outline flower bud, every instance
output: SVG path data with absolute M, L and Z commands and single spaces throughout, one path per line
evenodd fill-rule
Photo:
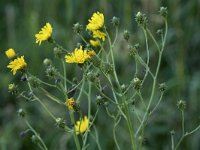
M 57 58 L 63 58 L 63 54 L 64 54 L 61 48 L 57 47 L 55 47 L 54 50 L 54 56 Z
M 128 42 L 129 38 L 130 38 L 130 34 L 129 34 L 128 30 L 125 30 L 123 34 L 124 39 Z
M 58 74 L 57 69 L 53 66 L 48 66 L 48 68 L 46 70 L 46 74 L 50 79 L 54 79 L 57 78 Z
M 24 118 L 26 114 L 24 110 L 20 108 L 17 112 L 20 117 Z
M 175 135 L 175 131 L 173 130 L 171 131 L 170 132 L 170 133 L 172 136 Z
M 8 88 L 8 92 L 11 92 L 11 94 L 17 94 L 18 92 L 17 88 L 18 86 L 13 83 L 11 84 L 9 84 Z
M 159 83 L 159 88 L 161 92 L 165 92 L 167 88 L 167 85 L 165 83 L 161 83 L 160 85 Z
M 138 12 L 136 15 L 135 19 L 139 26 L 146 27 L 148 21 L 146 15 L 141 13 L 142 12 Z
M 10 59 L 12 59 L 16 57 L 16 53 L 15 53 L 14 49 L 10 48 L 6 51 L 5 52 L 6 56 Z
M 88 80 L 92 82 L 96 82 L 98 79 L 98 74 L 90 72 L 89 73 L 88 72 L 86 76 Z
M 155 32 L 159 35 L 162 36 L 163 34 L 163 30 L 161 29 L 159 29 Z
M 35 77 L 29 77 L 28 80 L 33 88 L 38 88 L 40 84 L 40 81 Z
M 101 95 L 97 95 L 96 98 L 96 103 L 98 106 L 103 105 L 105 104 L 105 100 Z
M 160 7 L 159 14 L 160 12 L 160 15 L 164 17 L 165 18 L 166 18 L 168 14 L 168 10 L 167 7 Z
M 65 128 L 65 120 L 62 118 L 56 118 L 56 126 L 60 128 Z
M 31 139 L 33 143 L 38 144 L 40 141 L 38 137 L 39 136 L 33 135 L 32 135 Z
M 122 84 L 121 87 L 123 93 L 126 89 L 127 88 L 125 84 Z
M 186 102 L 183 100 L 179 100 L 177 103 L 178 109 L 181 109 L 179 110 L 184 111 L 186 107 Z
M 116 26 L 115 27 L 119 25 L 120 21 L 120 19 L 114 16 L 111 20 L 111 23 L 114 25 L 112 26 Z
M 75 23 L 73 27 L 73 31 L 78 34 L 80 34 L 82 32 L 83 26 L 81 25 L 77 22 L 78 23 Z
M 137 53 L 137 49 L 133 46 L 132 45 L 128 45 L 129 55 L 134 57 Z
M 111 74 L 113 71 L 113 66 L 111 64 L 107 63 L 103 63 L 101 67 L 102 71 L 106 74 Z
M 46 58 L 45 58 L 43 62 L 43 64 L 47 67 L 51 65 L 52 65 L 52 61 L 50 59 Z
M 142 82 L 138 77 L 135 77 L 132 82 L 133 82 L 134 88 L 135 90 L 139 91 L 140 90 L 142 85 L 141 86 Z

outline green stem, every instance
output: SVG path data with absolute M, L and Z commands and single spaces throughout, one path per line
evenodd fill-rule
M 106 29 L 105 28 L 106 35 L 107 35 L 110 48 L 111 55 L 111 59 L 113 66 L 113 72 L 115 80 L 117 84 L 119 90 L 122 96 L 122 102 L 125 103 L 125 114 L 128 127 L 131 138 L 132 148 L 134 150 L 136 150 L 136 143 L 135 138 L 133 132 L 134 132 L 131 121 L 130 114 L 128 106 L 128 104 L 127 104 L 123 95 L 123 93 L 121 89 L 120 85 L 116 71 L 115 63 L 114 58 L 113 48 L 114 46 L 111 42 L 110 36 L 109 35 Z
M 43 150 L 48 150 L 48 149 L 45 144 L 41 137 L 39 135 L 30 124 L 26 119 L 25 121 L 27 125 L 35 135 L 36 137 L 37 135 L 37 137 L 41 143 L 43 147 Z M 42 148 L 42 147 L 41 146 L 41 148 Z
M 171 134 L 171 146 L 172 150 L 174 150 L 174 135 Z
M 164 39 L 162 43 L 162 48 L 160 52 L 159 50 L 159 55 L 158 62 L 155 75 L 153 80 L 153 84 L 150 98 L 149 103 L 148 105 L 145 113 L 141 123 L 137 131 L 136 132 L 135 136 L 137 136 L 141 129 L 144 128 L 145 124 L 144 126 L 145 121 L 148 119 L 149 110 L 154 97 L 155 92 L 155 88 L 157 80 L 157 78 L 160 67 L 162 55 L 164 48 L 166 40 L 166 38 L 168 30 L 167 20 L 165 18 L 165 32 Z
M 73 136 L 74 138 L 77 150 L 81 150 L 80 143 L 78 137 L 76 133 L 75 128 L 74 129 Z M 72 124 L 74 124 L 75 126 L 75 121 L 73 112 L 71 110 L 69 113 Z
M 65 93 L 64 93 L 66 97 L 66 100 L 68 96 L 67 95 L 67 90 L 66 77 L 66 68 L 64 60 L 62 60 L 63 70 L 63 74 L 64 78 L 63 83 L 64 81 L 64 87 Z
M 147 56 L 146 66 L 149 66 L 150 57 L 149 50 L 148 42 L 147 33 L 145 28 L 143 28 L 143 30 L 145 37 L 146 48 Z M 147 76 L 149 71 L 148 68 L 146 68 L 145 75 L 142 81 L 142 85 L 143 84 Z
M 182 122 L 182 135 L 186 134 L 185 133 L 185 121 L 184 110 L 181 110 Z

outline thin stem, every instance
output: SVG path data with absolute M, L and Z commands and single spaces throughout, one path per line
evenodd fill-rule
M 40 88 L 48 98 L 49 98 L 53 101 L 59 104 L 64 105 L 64 103 L 62 102 L 56 97 L 50 94 L 49 92 L 42 88 Z
M 84 90 L 85 82 L 85 75 L 83 73 L 82 83 L 79 94 L 77 98 L 77 102 L 80 102 L 80 98 L 81 98 L 83 92 L 82 91 Z M 89 98 L 88 92 L 87 95 Z
M 67 90 L 66 77 L 66 68 L 64 60 L 62 60 L 63 70 L 63 74 L 64 78 L 63 83 L 64 81 L 64 88 L 65 92 L 64 93 L 66 97 L 67 100 L 67 93 L 66 95 Z
M 155 92 L 155 88 L 157 80 L 157 78 L 160 67 L 162 55 L 164 48 L 166 40 L 166 38 L 168 30 L 167 20 L 165 18 L 165 32 L 164 39 L 162 43 L 162 48 L 160 52 L 159 50 L 159 55 L 158 62 L 155 75 L 154 77 L 152 89 L 150 98 L 149 103 L 148 105 L 145 113 L 141 123 L 137 131 L 136 132 L 135 136 L 137 136 L 141 129 L 142 128 L 144 128 L 144 124 L 148 117 L 149 110 L 154 97 Z
M 45 105 L 34 93 L 31 86 L 29 81 L 27 81 L 29 89 L 35 98 L 44 108 L 50 115 L 55 121 L 56 119 L 56 118 L 49 110 Z M 27 80 L 28 78 L 27 73 L 26 75 Z
M 85 44 L 89 44 L 88 43 L 85 39 L 81 34 L 78 34 L 82 40 L 83 40 Z
M 159 52 L 160 50 L 160 48 L 156 40 L 150 30 L 147 28 L 147 31 L 150 36 L 154 42 L 158 50 Z
M 78 137 L 76 133 L 75 128 L 74 129 L 73 136 L 74 138 L 77 150 L 81 150 L 80 143 Z M 69 112 L 70 116 L 70 117 L 72 124 L 76 124 L 75 123 L 74 115 L 72 111 Z
M 162 92 L 158 102 L 154 108 L 152 110 L 149 115 L 149 116 L 156 110 L 160 103 L 163 97 L 163 93 Z
M 141 101 L 145 108 L 146 108 L 146 105 L 140 91 L 136 93 L 139 95 L 137 96 L 139 96 Z
M 40 147 L 41 148 L 44 150 L 48 150 L 48 149 L 45 144 L 41 137 L 39 135 L 30 124 L 27 119 L 26 121 L 25 119 L 25 121 L 27 125 L 35 135 L 36 136 L 37 136 L 43 147 L 44 148 Z
M 171 134 L 171 149 L 174 150 L 174 136 L 175 135 Z
M 150 57 L 149 50 L 148 42 L 147 33 L 145 28 L 143 28 L 143 30 L 145 37 L 146 49 L 147 55 L 146 66 L 149 66 Z M 146 68 L 145 76 L 144 77 L 142 81 L 142 85 L 143 84 L 147 76 L 149 71 L 148 72 L 148 68 Z
M 115 119 L 115 121 L 113 129 L 113 136 L 115 143 L 116 146 L 118 150 L 120 150 L 120 148 L 117 140 L 115 131 L 117 126 L 119 123 L 121 119 L 121 118 L 120 116 L 118 120 Z M 117 117 L 116 116 L 116 118 L 117 118 Z
M 185 133 L 185 121 L 184 110 L 181 110 L 182 122 L 182 135 L 186 134 Z
M 90 121 L 91 111 L 91 82 L 89 82 L 89 86 L 88 97 L 88 118 Z M 86 132 L 84 137 L 83 146 L 84 148 L 87 140 L 88 134 L 88 133 L 89 132 Z

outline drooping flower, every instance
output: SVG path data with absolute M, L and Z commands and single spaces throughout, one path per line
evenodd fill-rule
M 19 71 L 20 71 L 24 69 L 27 65 L 24 59 L 24 56 L 20 56 L 22 57 L 19 57 L 15 59 L 8 64 L 7 68 L 10 68 L 13 73 L 14 76 L 18 70 Z
M 91 51 L 83 50 L 82 47 L 81 45 L 80 48 L 77 48 L 73 51 L 75 52 L 69 53 L 70 54 L 65 56 L 65 61 L 68 63 L 73 63 L 82 64 L 86 61 L 91 58 L 91 54 L 90 56 L 89 53 Z
M 89 41 L 90 43 L 93 47 L 97 47 L 101 45 L 100 44 L 99 40 L 91 40 Z
M 15 51 L 13 50 L 15 49 L 10 48 L 6 51 L 5 52 L 6 56 L 10 59 L 14 58 L 16 55 Z
M 52 27 L 50 23 L 46 23 L 46 24 L 42 29 L 41 27 L 41 31 L 38 32 L 40 33 L 35 34 L 36 39 L 36 43 L 40 44 L 39 45 L 44 41 L 48 40 L 52 35 L 53 28 Z
M 68 108 L 70 110 L 74 110 L 74 105 L 75 107 L 76 103 L 74 99 L 75 98 L 69 98 L 65 103 L 65 104 Z
M 89 120 L 86 115 L 85 117 L 84 115 L 84 118 L 77 121 L 74 128 L 75 128 L 75 131 L 77 135 L 81 133 L 84 133 L 88 128 L 89 124 Z
M 103 27 L 104 23 L 104 15 L 102 13 L 96 12 L 95 14 L 94 12 L 91 18 L 91 19 L 88 20 L 89 22 L 87 26 L 86 25 L 86 29 L 91 31 L 96 30 L 97 30 Z
M 105 33 L 99 30 L 95 30 L 94 32 L 93 30 L 93 38 L 97 38 L 103 40 L 101 41 L 105 41 L 106 35 Z

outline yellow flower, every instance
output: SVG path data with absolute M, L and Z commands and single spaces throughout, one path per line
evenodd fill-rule
M 18 70 L 20 71 L 24 69 L 27 65 L 24 59 L 24 56 L 20 56 L 22 57 L 19 57 L 10 62 L 8 66 L 6 67 L 9 68 L 10 68 L 13 73 L 14 76 Z
M 40 46 L 41 42 L 48 40 L 51 36 L 52 34 L 52 30 L 53 30 L 50 23 L 46 23 L 46 24 L 41 30 L 41 32 L 40 30 L 38 34 L 35 34 L 36 39 L 36 43 L 39 43 Z
M 74 110 L 74 108 L 76 104 L 75 100 L 73 99 L 75 98 L 72 98 L 68 99 L 65 103 L 65 104 L 68 108 L 70 110 Z
M 16 55 L 15 51 L 13 50 L 15 49 L 10 48 L 6 51 L 5 52 L 6 56 L 10 59 L 14 58 Z
M 89 120 L 86 115 L 85 117 L 84 115 L 84 119 L 80 119 L 80 120 L 76 122 L 75 127 L 75 131 L 77 135 L 81 133 L 84 133 L 88 128 L 89 124 Z
M 96 47 L 100 46 L 100 44 L 99 40 L 90 40 L 90 44 L 94 47 Z
M 101 40 L 105 41 L 106 35 L 105 33 L 99 30 L 95 30 L 94 32 L 93 30 L 93 38 L 103 39 Z
M 69 53 L 70 54 L 65 56 L 65 61 L 68 63 L 75 63 L 82 64 L 86 61 L 92 57 L 89 55 L 89 51 L 83 50 L 82 47 L 81 45 L 79 49 L 77 48 L 73 51 L 75 52 Z
M 104 23 L 104 15 L 102 13 L 96 12 L 95 14 L 94 12 L 91 18 L 91 19 L 88 20 L 89 22 L 87 26 L 86 25 L 86 29 L 93 31 L 93 30 L 97 30 L 103 27 Z

